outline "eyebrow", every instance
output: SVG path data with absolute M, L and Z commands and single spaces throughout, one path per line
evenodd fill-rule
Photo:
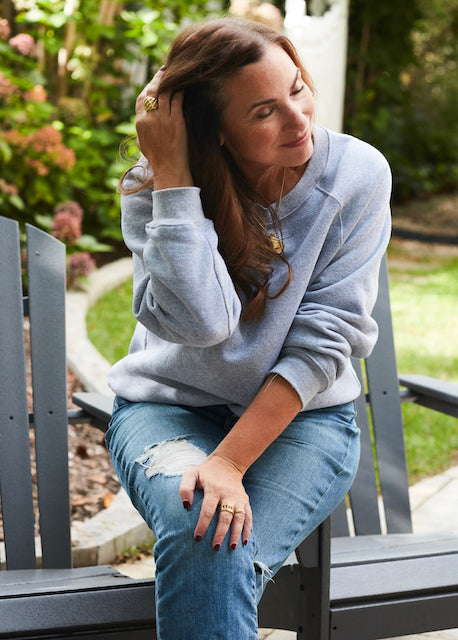
M 249 112 L 258 107 L 274 103 L 277 101 L 276 98 L 271 98 L 269 99 L 263 100 L 255 103 L 249 108 Z M 294 81 L 291 86 L 291 91 L 293 90 L 301 74 L 301 71 L 298 67 L 297 70 L 296 75 Z

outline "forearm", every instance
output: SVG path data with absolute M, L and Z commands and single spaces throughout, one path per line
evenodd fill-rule
M 294 418 L 301 408 L 301 401 L 296 391 L 285 379 L 278 375 L 271 375 L 266 381 L 252 402 L 228 434 L 211 455 L 222 458 L 229 462 L 239 471 L 244 474 L 251 465 L 283 431 Z

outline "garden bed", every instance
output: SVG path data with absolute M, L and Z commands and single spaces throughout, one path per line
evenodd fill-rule
M 81 521 L 91 517 L 108 506 L 120 488 L 120 484 L 112 467 L 110 458 L 104 443 L 104 436 L 102 432 L 88 424 L 75 424 L 68 427 L 69 454 L 69 477 L 71 512 L 72 521 L 77 520 Z M 72 394 L 83 389 L 75 375 L 68 369 L 67 379 L 68 407 L 77 408 L 71 401 Z M 32 466 L 32 477 L 35 489 L 36 485 L 36 471 L 34 445 L 35 440 L 33 428 L 30 432 Z M 32 411 L 31 373 L 27 370 L 29 405 L 29 411 Z M 0 541 L 3 541 L 3 529 L 2 516 L 0 511 Z M 26 328 L 25 333 L 27 350 L 29 343 L 28 332 Z M 38 520 L 36 519 L 36 535 L 38 535 Z M 37 502 L 36 489 L 34 491 L 34 501 Z

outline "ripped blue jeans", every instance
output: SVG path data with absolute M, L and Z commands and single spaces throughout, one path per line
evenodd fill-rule
M 181 475 L 186 469 L 199 463 L 214 450 L 238 419 L 225 405 L 199 408 L 147 403 L 133 403 L 116 396 L 113 415 L 106 439 L 115 469 L 133 504 L 155 534 L 157 632 L 158 640 L 234 640 L 253 640 L 257 638 L 257 606 L 267 581 L 280 567 L 295 547 L 331 513 L 348 491 L 355 475 L 359 458 L 359 430 L 355 423 L 354 403 L 300 413 L 249 469 L 243 479 L 253 512 L 253 530 L 247 545 L 239 544 L 233 552 L 226 543 L 216 553 L 211 546 L 217 516 L 200 542 L 195 542 L 193 534 L 201 507 L 202 492 L 197 489 L 192 509 L 184 510 L 179 494 Z

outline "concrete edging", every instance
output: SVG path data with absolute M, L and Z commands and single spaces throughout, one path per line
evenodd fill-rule
M 90 307 L 104 294 L 122 284 L 132 276 L 132 258 L 123 258 L 98 269 L 89 275 L 87 283 L 82 291 L 68 291 L 66 298 L 66 323 L 67 363 L 87 391 L 99 393 L 112 397 L 113 393 L 107 385 L 107 375 L 111 365 L 97 350 L 88 338 L 86 326 L 86 315 Z M 121 489 L 110 506 L 88 520 L 72 522 L 73 566 L 88 566 L 111 563 L 124 550 L 154 538 L 151 531 L 132 505 L 126 493 Z

